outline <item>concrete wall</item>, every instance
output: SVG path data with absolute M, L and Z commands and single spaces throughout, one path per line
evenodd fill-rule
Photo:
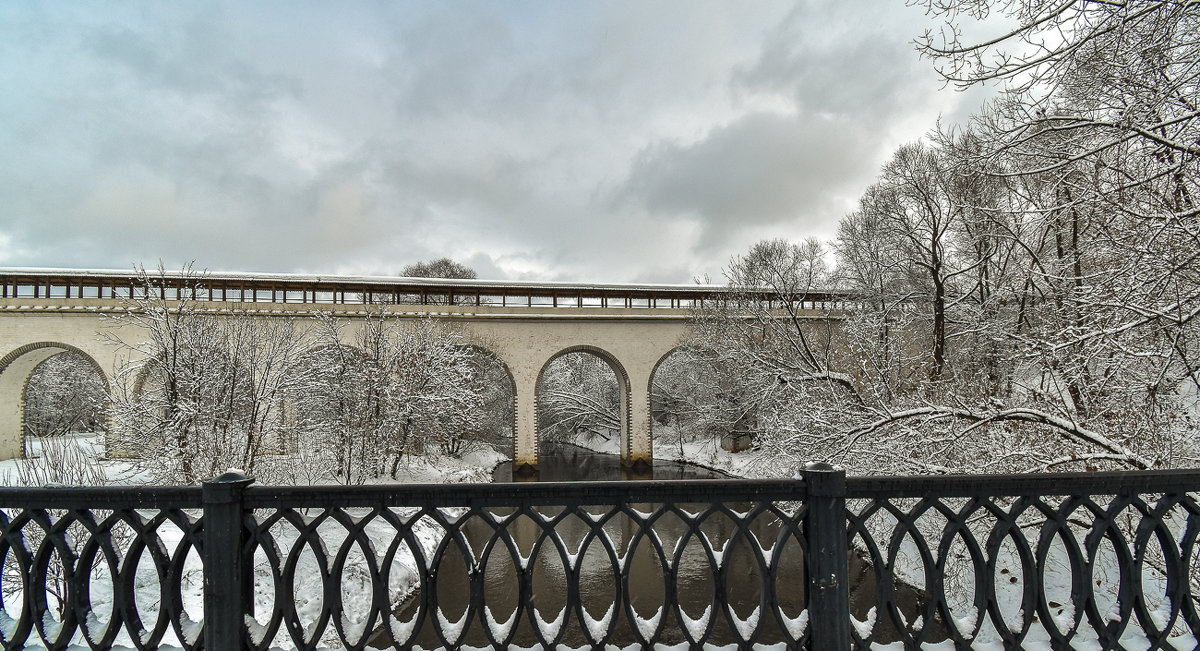
M 493 352 L 508 367 L 516 384 L 513 467 L 538 468 L 538 422 L 536 392 L 539 379 L 549 363 L 562 354 L 580 350 L 593 352 L 611 364 L 623 389 L 622 459 L 628 465 L 651 464 L 652 455 L 649 387 L 652 373 L 659 361 L 676 347 L 686 333 L 689 315 L 686 310 L 652 309 L 443 306 L 404 306 L 383 307 L 392 315 L 402 318 L 439 317 L 462 327 L 472 344 Z M 23 392 L 29 376 L 36 365 L 54 353 L 75 349 L 91 358 L 110 384 L 116 369 L 136 360 L 117 341 L 135 342 L 145 336 L 141 331 L 111 317 L 122 309 L 120 302 L 97 299 L 0 299 L 0 459 L 23 455 Z M 332 312 L 352 322 L 345 335 L 353 337 L 353 322 L 368 314 L 360 305 L 254 304 L 210 302 L 199 305 L 220 314 L 245 314 L 264 319 L 309 315 L 317 311 Z

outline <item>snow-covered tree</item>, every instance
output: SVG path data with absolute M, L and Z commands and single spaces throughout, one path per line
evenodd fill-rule
M 729 298 L 706 306 L 697 314 L 694 346 L 714 353 L 738 386 L 745 410 L 755 416 L 757 444 L 765 459 L 782 462 L 780 471 L 808 459 L 830 459 L 859 472 L 1021 471 L 1072 468 L 1144 468 L 1193 464 L 1197 458 L 1195 435 L 1186 428 L 1177 388 L 1192 379 L 1190 322 L 1132 318 L 1139 305 L 1118 300 L 1135 294 L 1094 288 L 1075 280 L 1108 278 L 1113 267 L 1111 249 L 1096 227 L 1079 233 L 1076 241 L 1054 237 L 1056 213 L 1019 216 L 1043 227 L 1010 231 L 1040 236 L 995 251 L 1015 258 L 993 267 L 980 294 L 980 277 L 946 286 L 945 368 L 940 378 L 910 372 L 933 364 L 935 334 L 927 328 L 930 294 L 920 291 L 868 242 L 851 241 L 859 234 L 875 235 L 860 212 L 849 216 L 838 249 L 855 254 L 841 263 L 865 266 L 838 274 L 849 299 L 837 311 L 805 314 L 794 308 L 798 297 L 835 280 L 820 270 L 822 258 L 815 244 L 762 243 L 731 264 Z M 961 245 L 973 235 L 996 232 L 990 228 L 959 231 L 957 244 L 947 247 L 948 266 L 969 270 L 979 261 L 978 248 Z M 996 210 L 996 218 L 1011 224 L 1015 216 Z M 775 291 L 775 301 L 762 300 L 761 290 Z M 1117 323 L 1122 330 L 1106 330 L 1105 323 Z M 1046 254 L 1034 260 L 1026 248 Z
M 864 407 L 860 389 L 838 352 L 837 320 L 814 318 L 810 294 L 828 289 L 831 282 L 823 245 L 814 239 L 798 244 L 775 240 L 756 243 L 747 254 L 735 258 L 727 268 L 728 292 L 696 309 L 693 327 L 694 337 L 688 346 L 702 353 L 708 363 L 723 370 L 724 384 L 711 408 L 718 410 L 715 421 L 733 428 L 738 422 L 753 423 L 755 443 L 767 463 L 779 462 L 779 468 L 765 468 L 763 473 L 785 472 L 800 459 L 827 459 L 844 441 L 844 433 Z
M 1196 71 L 1200 58 L 1200 10 L 1194 3 L 1169 0 L 1148 0 L 1140 2 L 1108 2 L 1037 0 L 920 0 L 930 16 L 944 23 L 939 31 L 930 30 L 916 42 L 921 53 L 934 61 L 937 71 L 949 82 L 960 88 L 1001 82 L 1014 102 L 1007 102 L 1011 110 L 1004 116 L 1002 134 L 1007 145 L 1020 146 L 1046 129 L 1057 133 L 1061 147 L 1041 147 L 1037 168 L 1051 169 L 1069 167 L 1078 143 L 1089 142 L 1088 153 L 1115 161 L 1126 144 L 1135 143 L 1133 148 L 1150 153 L 1172 171 L 1170 196 L 1182 204 L 1194 201 L 1194 188 L 1188 188 L 1186 167 L 1194 170 L 1200 127 L 1200 78 Z M 975 40 L 964 40 L 964 26 L 981 35 Z M 1149 181 L 1149 177 L 1132 177 L 1127 182 Z M 1000 17 L 977 26 L 973 21 Z
M 656 456 L 667 456 L 673 447 L 678 449 L 679 458 L 686 458 L 685 444 L 691 442 L 700 443 L 713 450 L 720 444 L 722 438 L 739 428 L 752 432 L 756 425 L 755 416 L 743 394 L 735 370 L 722 365 L 720 356 L 695 345 L 683 346 L 663 361 L 656 370 L 651 382 L 651 408 Z
M 838 325 L 820 357 L 811 350 L 817 327 L 787 310 L 737 300 L 706 309 L 697 322 L 698 339 L 747 372 L 745 385 L 758 404 L 762 445 L 805 459 L 827 457 L 861 472 L 1139 468 L 1195 465 L 1200 459 L 1187 396 L 1198 392 L 1196 315 L 1200 315 L 1200 219 L 1195 200 L 1200 184 L 1200 74 L 1200 8 L 1190 3 L 1156 2 L 1130 3 L 925 0 L 927 10 L 948 22 L 946 30 L 919 40 L 919 46 L 956 85 L 1004 82 L 1007 92 L 973 119 L 970 127 L 936 131 L 929 142 L 902 147 L 839 229 L 837 272 L 829 279 L 851 294 L 854 309 L 833 314 Z M 756 287 L 774 289 L 797 268 L 795 256 L 763 254 L 788 248 L 778 243 L 734 260 L 728 275 L 733 296 Z M 969 45 L 961 37 L 964 20 L 994 13 L 1008 17 L 982 26 L 1016 24 L 1011 30 Z M 841 391 L 815 391 L 817 377 Z
M 552 361 L 544 371 L 538 386 L 539 436 L 541 441 L 580 442 L 586 443 L 590 439 L 610 440 L 620 429 L 621 423 L 619 383 L 614 372 L 603 359 L 591 353 L 579 351 L 565 354 Z
M 332 471 L 330 479 L 353 485 L 384 477 L 395 478 L 403 460 L 411 455 L 433 452 L 435 448 L 445 455 L 460 456 L 478 437 L 481 396 L 470 387 L 478 366 L 475 349 L 467 346 L 461 333 L 438 321 L 398 319 L 380 310 L 358 323 L 355 335 L 347 335 L 348 322 L 329 316 L 319 318 L 311 349 L 302 361 L 303 374 L 313 379 L 294 397 L 298 418 L 301 455 Z
M 110 445 L 116 453 L 133 457 L 155 482 L 191 484 L 236 467 L 270 482 L 272 465 L 262 463 L 265 456 L 281 452 L 293 435 L 284 411 L 284 398 L 307 383 L 306 375 L 295 372 L 296 362 L 304 350 L 305 324 L 287 317 L 258 317 L 245 314 L 211 315 L 196 303 L 197 290 L 203 285 L 203 274 L 185 267 L 180 279 L 168 278 L 161 266 L 157 274 L 138 269 L 138 281 L 123 311 L 114 318 L 138 332 L 138 339 L 114 341 L 125 349 L 130 361 L 118 370 L 112 410 L 115 435 Z
M 489 445 L 508 454 L 512 447 L 514 415 L 515 388 L 513 380 L 503 362 L 491 352 L 483 348 L 471 347 L 469 362 L 472 366 L 470 388 L 479 398 L 477 436 L 476 443 Z
M 26 436 L 56 436 L 75 431 L 96 431 L 103 428 L 108 388 L 103 378 L 87 357 L 73 351 L 67 351 L 47 358 L 31 374 L 25 389 L 25 413 Z

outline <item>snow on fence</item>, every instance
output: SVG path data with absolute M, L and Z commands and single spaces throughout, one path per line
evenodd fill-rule
M 5 648 L 319 648 L 689 646 L 796 648 L 1192 648 L 1196 646 L 1200 470 L 1023 476 L 846 477 L 840 471 L 816 464 L 797 480 L 553 483 L 432 486 L 270 487 L 231 473 L 194 488 L 0 488 L 0 638 Z

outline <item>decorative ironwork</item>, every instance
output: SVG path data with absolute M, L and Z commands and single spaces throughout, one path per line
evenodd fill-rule
M 259 649 L 282 645 L 311 650 L 324 639 L 350 648 L 377 647 L 589 647 L 717 642 L 744 645 L 760 642 L 781 643 L 794 648 L 806 642 L 802 482 L 739 482 L 718 480 L 651 484 L 624 482 L 342 489 L 247 488 L 245 499 L 249 545 L 256 557 L 256 577 L 275 606 L 256 612 L 248 646 Z
M 201 649 L 202 612 L 185 608 L 188 594 L 199 596 L 203 590 L 201 488 L 148 488 L 106 489 L 51 488 L 37 489 L 4 489 L 0 494 L 0 641 L 5 649 L 20 649 L 37 640 L 48 649 L 62 649 L 73 643 L 102 649 L 115 647 L 157 650 L 163 644 L 192 649 Z
M 854 646 L 901 640 L 908 649 L 945 639 L 962 649 L 984 639 L 1013 649 L 1045 644 L 1048 648 L 1161 649 L 1195 649 L 1200 625 L 1196 609 L 1200 591 L 1200 552 L 1195 543 L 1200 530 L 1200 509 L 1196 497 L 1198 473 L 1190 470 L 1143 473 L 1081 473 L 999 477 L 848 478 L 847 484 L 850 549 L 864 558 L 863 574 L 850 580 L 875 596 L 852 608 Z M 922 600 L 901 605 L 895 597 L 897 586 L 921 589 Z
M 1179 649 L 1196 647 L 1200 522 L 1200 471 L 1071 474 L 1015 477 L 848 478 L 830 467 L 812 466 L 801 481 L 707 481 L 426 486 L 260 487 L 234 473 L 206 482 L 203 488 L 0 489 L 0 641 L 7 650 L 28 645 L 195 649 L 481 647 L 720 645 L 831 649 L 893 645 L 910 648 L 937 643 L 964 649 L 975 645 Z

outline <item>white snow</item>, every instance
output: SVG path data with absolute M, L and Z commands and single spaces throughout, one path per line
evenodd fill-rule
M 46 636 L 51 639 L 57 638 L 62 626 L 60 621 L 56 619 L 53 613 L 53 608 L 49 608 L 43 615 L 42 620 L 42 626 Z
M 1059 630 L 1065 632 L 1070 630 L 1074 623 L 1074 607 L 1069 601 L 1061 606 L 1053 616 L 1055 624 Z
M 603 617 L 598 620 L 592 618 L 586 609 L 583 609 L 583 623 L 587 632 L 592 640 L 596 640 L 602 638 L 606 632 L 614 616 L 615 604 L 611 604 Z
M 964 638 L 969 639 L 973 638 L 975 634 L 978 621 L 978 611 L 970 608 L 964 615 L 953 618 L 954 626 L 957 630 Z
M 592 513 L 583 508 L 580 513 L 583 517 L 593 523 L 598 523 L 609 515 L 609 511 L 603 511 L 599 513 Z
M 396 641 L 402 644 L 407 641 L 412 634 L 417 622 L 415 617 L 408 620 L 399 620 L 394 618 L 390 619 L 390 630 Z
M 485 621 L 488 628 L 496 638 L 504 638 L 508 636 L 515 623 L 521 610 L 516 608 L 506 621 L 500 622 L 496 619 L 490 607 L 485 606 L 484 611 Z
M 699 618 L 693 619 L 681 608 L 679 612 L 680 619 L 691 640 L 695 640 L 700 638 L 704 633 L 708 626 L 712 613 L 712 605 L 710 604 L 705 607 L 704 611 Z
M 452 644 L 456 644 L 461 637 L 469 615 L 469 611 L 464 611 L 463 615 L 456 621 L 450 621 L 440 609 L 435 609 L 435 614 L 438 625 L 446 639 Z
M 11 617 L 5 609 L 0 609 L 0 627 L 6 639 L 10 638 L 15 631 L 19 621 L 18 619 Z
M 718 548 L 712 547 L 710 546 L 716 566 L 715 569 L 719 570 L 722 566 L 728 545 L 726 544 Z
M 732 620 L 738 632 L 743 640 L 750 639 L 755 629 L 757 628 L 760 616 L 760 607 L 756 606 L 752 612 L 745 619 L 741 619 L 732 609 L 728 610 Z
M 780 612 L 781 617 L 788 632 L 793 638 L 798 639 L 802 637 L 808 626 L 809 616 L 809 612 L 806 608 L 795 618 L 788 617 Z
M 256 644 L 260 644 L 263 640 L 266 634 L 266 628 L 262 625 L 251 615 L 244 615 L 244 624 L 248 631 L 251 638 Z
M 542 636 L 547 639 L 552 639 L 556 637 L 566 618 L 567 612 L 566 608 L 561 609 L 554 619 L 548 620 L 543 619 L 540 612 L 534 607 L 534 619 Z
M 197 641 L 203 629 L 203 621 L 192 621 L 186 612 L 181 614 L 180 626 L 185 640 L 189 645 Z
M 1011 633 L 1018 633 L 1022 630 L 1025 617 L 1025 612 L 1024 608 L 1019 608 L 1015 616 L 1010 618 L 1008 617 L 1005 618 L 1005 623 Z
M 654 512 L 650 512 L 642 511 L 633 507 L 628 510 L 633 513 L 635 517 L 643 521 L 647 520 L 654 515 Z
M 101 620 L 94 612 L 89 611 L 83 624 L 87 627 L 87 632 L 94 638 L 100 638 L 109 620 Z M 185 627 L 190 620 L 185 620 Z M 195 639 L 189 637 L 189 641 Z M 6 630 L 6 636 L 9 634 Z M 190 629 L 185 628 L 185 631 Z
M 648 637 L 652 635 L 657 629 L 661 620 L 664 610 L 661 606 L 652 617 L 646 618 L 634 611 L 634 622 L 643 636 Z
M 860 637 L 864 638 L 869 638 L 874 628 L 876 619 L 876 607 L 872 606 L 867 613 L 865 621 L 859 621 L 852 614 L 850 618 L 851 624 Z

